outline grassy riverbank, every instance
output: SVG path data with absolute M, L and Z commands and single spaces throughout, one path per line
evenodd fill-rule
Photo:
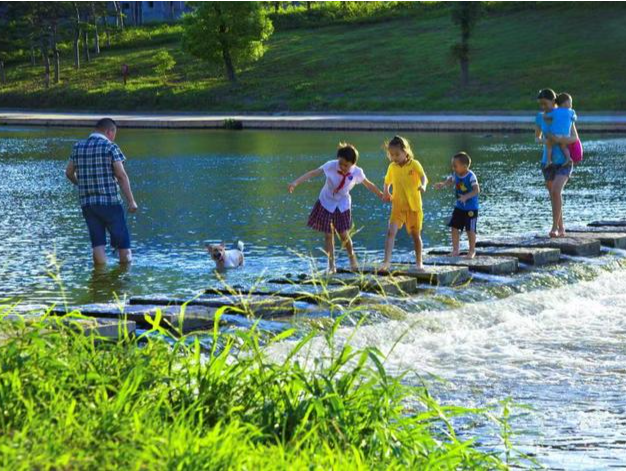
M 472 37 L 471 84 L 467 89 L 460 88 L 458 66 L 451 57 L 450 49 L 460 35 L 445 7 L 424 13 L 404 13 L 369 22 L 345 23 L 313 28 L 311 22 L 279 19 L 266 56 L 240 73 L 240 82 L 233 86 L 226 82 L 217 66 L 204 63 L 185 54 L 180 47 L 181 25 L 150 27 L 129 31 L 113 40 L 112 47 L 77 71 L 73 69 L 71 50 L 63 50 L 61 83 L 48 90 L 43 89 L 42 68 L 22 63 L 7 65 L 7 83 L 0 91 L 0 106 L 8 107 L 101 110 L 303 111 L 435 111 L 526 110 L 532 105 L 535 92 L 539 87 L 549 86 L 572 93 L 578 109 L 611 111 L 626 109 L 626 83 L 623 79 L 626 61 L 622 46 L 626 41 L 626 8 L 619 4 L 598 2 L 591 4 L 562 4 L 493 9 L 480 21 Z M 168 51 L 177 63 L 165 76 L 155 73 L 160 51 Z M 125 63 L 131 67 L 130 81 L 125 88 L 120 81 L 120 66 Z
M 267 355 L 272 342 L 284 340 L 288 332 L 263 345 L 254 331 L 228 335 L 215 332 L 206 342 L 215 348 L 202 351 L 200 342 L 187 339 L 177 340 L 158 328 L 138 339 L 126 337 L 116 343 L 88 337 L 60 325 L 56 328 L 4 322 L 0 346 L 0 464 L 3 469 L 244 469 L 426 469 L 499 469 L 505 466 L 496 456 L 477 450 L 474 443 L 458 437 L 453 423 L 464 418 L 466 437 L 474 420 L 487 420 L 481 411 L 439 405 L 423 387 L 411 387 L 385 372 L 383 355 L 374 349 L 354 350 L 346 345 L 334 345 L 332 328 L 325 336 L 328 355 L 303 367 L 313 335 L 294 341 L 286 359 L 276 362 Z M 2 315 L 9 313 L 12 307 L 3 305 Z

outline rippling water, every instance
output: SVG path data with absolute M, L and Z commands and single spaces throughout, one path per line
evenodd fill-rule
M 361 153 L 361 165 L 370 179 L 380 185 L 387 163 L 379 146 L 388 134 L 348 132 L 192 131 L 120 130 L 118 141 L 129 158 L 127 166 L 141 211 L 129 218 L 136 260 L 128 272 L 111 264 L 106 270 L 91 270 L 89 242 L 74 190 L 62 174 L 73 142 L 87 134 L 86 130 L 3 127 L 0 133 L 0 294 L 34 303 L 66 298 L 71 302 L 109 301 L 118 296 L 152 293 L 192 294 L 217 281 L 201 243 L 205 239 L 247 242 L 247 267 L 227 275 L 230 283 L 251 283 L 263 274 L 304 271 L 309 263 L 295 254 L 320 256 L 321 239 L 304 226 L 322 182 L 305 184 L 289 197 L 285 185 L 296 176 L 332 158 L 338 140 L 355 142 Z M 626 466 L 626 368 L 626 308 L 624 254 L 616 251 L 599 259 L 573 260 L 568 264 L 528 271 L 512 277 L 485 277 L 463 289 L 444 289 L 397 304 L 409 314 L 405 321 L 386 321 L 360 328 L 353 342 L 388 350 L 401 334 L 405 335 L 390 358 L 391 368 L 410 368 L 442 377 L 447 383 L 435 386 L 438 396 L 455 403 L 488 404 L 508 396 L 535 409 L 513 423 L 523 433 L 515 441 L 553 469 L 601 469 Z M 461 149 L 469 151 L 482 187 L 480 236 L 548 230 L 550 211 L 538 166 L 539 152 L 530 135 L 407 134 L 433 182 L 448 173 L 450 155 Z M 584 135 L 585 161 L 576 171 L 566 191 L 566 220 L 572 224 L 603 218 L 626 218 L 626 138 L 613 135 Z M 354 220 L 360 230 L 354 241 L 362 257 L 381 257 L 388 209 L 363 188 L 354 190 Z M 424 199 L 426 246 L 448 245 L 450 239 L 444 224 L 454 201 L 450 192 L 429 191 Z M 408 258 L 412 246 L 405 233 L 398 240 L 397 255 Z M 352 331 L 347 328 L 339 333 L 347 337 Z

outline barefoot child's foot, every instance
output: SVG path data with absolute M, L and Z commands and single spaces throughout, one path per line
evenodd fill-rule
M 552 238 L 556 238 L 558 236 L 558 232 L 555 230 L 551 230 L 549 233 L 549 237 Z
M 390 268 L 390 263 L 386 262 L 384 262 L 379 266 L 377 271 L 382 272 L 388 272 Z
M 423 263 L 418 264 L 416 263 L 415 267 L 416 271 L 421 272 L 423 272 L 424 271 L 424 267 Z
M 563 238 L 566 237 L 566 233 L 564 229 L 563 230 L 559 230 L 557 234 L 558 239 L 559 238 Z
M 356 257 L 350 257 L 350 267 L 351 271 L 359 271 L 359 266 Z
M 452 251 L 450 255 L 453 257 L 457 257 L 460 256 L 460 252 L 458 251 Z
M 476 252 L 474 251 L 469 251 L 465 256 L 465 258 L 472 259 L 474 259 L 476 256 Z

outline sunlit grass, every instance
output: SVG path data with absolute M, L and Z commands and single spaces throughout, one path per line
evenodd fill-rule
M 211 335 L 209 352 L 194 337 L 174 337 L 159 325 L 137 338 L 122 332 L 118 341 L 107 341 L 44 318 L 41 322 L 30 323 L 1 321 L 3 336 L 0 341 L 0 465 L 5 469 L 22 468 L 99 469 L 331 469 L 505 469 L 505 465 L 495 454 L 477 449 L 474 441 L 460 438 L 453 423 L 464 418 L 488 420 L 492 412 L 438 404 L 424 386 L 409 386 L 386 372 L 384 355 L 374 348 L 354 349 L 348 344 L 336 345 L 334 337 L 339 321 L 321 337 L 327 345 L 324 356 L 308 357 L 307 350 L 312 339 L 320 338 L 315 331 L 299 340 L 288 341 L 293 330 L 263 341 L 256 330 L 223 334 L 217 326 Z M 289 342 L 283 358 L 277 361 L 268 356 L 268 349 L 280 342 Z M 0 307 L 5 316 L 15 307 L 5 304 Z M 501 426 L 501 416 L 493 418 Z
M 458 66 L 451 59 L 450 48 L 458 39 L 459 33 L 445 10 L 394 14 L 383 21 L 277 30 L 269 42 L 266 56 L 241 70 L 238 85 L 231 85 L 224 79 L 220 64 L 207 64 L 184 53 L 180 46 L 181 25 L 133 29 L 114 39 L 113 46 L 75 72 L 70 51 L 62 55 L 62 83 L 44 91 L 42 67 L 25 64 L 7 66 L 7 84 L 0 91 L 4 106 L 137 110 L 288 111 L 333 111 L 526 110 L 532 107 L 536 90 L 545 85 L 572 92 L 578 108 L 588 110 L 623 110 L 625 89 L 621 74 L 626 65 L 620 46 L 626 39 L 623 23 L 626 18 L 626 9 L 618 4 L 602 3 L 591 6 L 585 3 L 574 6 L 529 4 L 518 8 L 493 8 L 478 24 L 472 37 L 471 86 L 465 90 L 460 87 Z M 165 77 L 154 73 L 159 51 L 167 51 L 177 64 Z M 130 66 L 130 83 L 121 91 L 120 67 L 124 63 Z M 303 14 L 302 8 L 280 14 L 280 21 Z

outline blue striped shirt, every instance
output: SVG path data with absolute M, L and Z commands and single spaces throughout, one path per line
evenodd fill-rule
M 74 145 L 70 159 L 74 164 L 78 181 L 79 198 L 81 206 L 102 205 L 116 205 L 122 203 L 117 182 L 113 168 L 113 162 L 124 162 L 126 159 L 119 147 L 101 134 L 93 133 L 85 140 L 81 140 Z

